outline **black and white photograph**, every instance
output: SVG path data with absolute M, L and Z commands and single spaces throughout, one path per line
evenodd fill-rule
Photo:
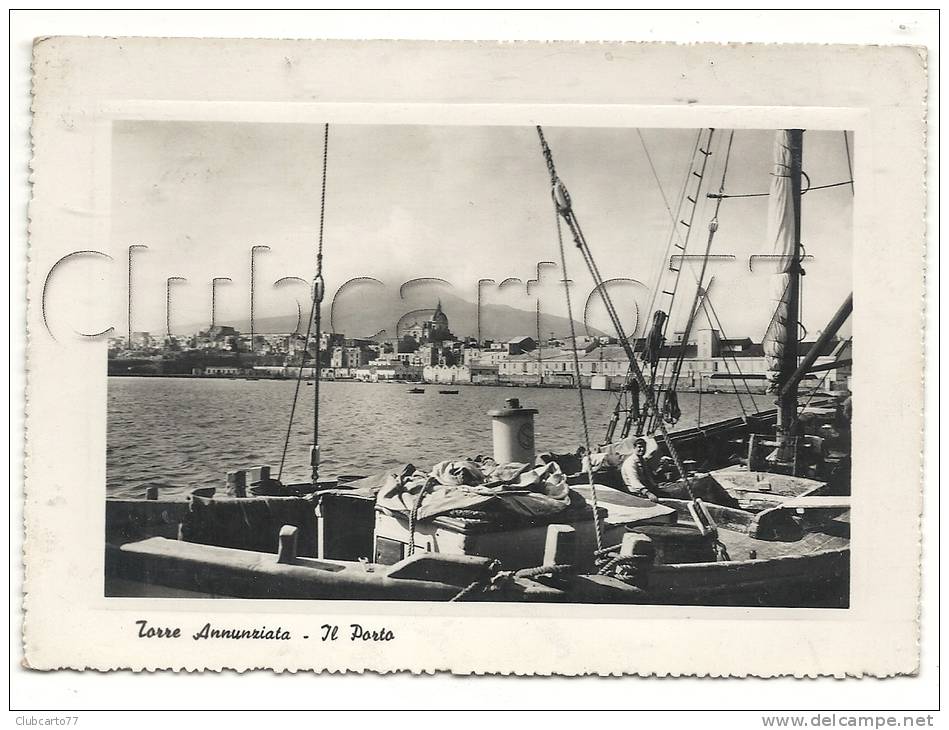
M 847 608 L 849 604 L 852 253 L 855 137 L 847 130 L 284 124 L 116 121 L 111 136 L 111 244 L 128 284 L 113 303 L 113 319 L 127 325 L 109 332 L 105 584 L 106 596 L 654 604 Z
M 926 545 L 938 535 L 923 508 L 924 424 L 925 56 L 911 46 L 430 42 L 50 36 L 32 46 L 22 578 L 23 664 L 37 670 L 428 674 L 540 677 L 884 677 L 913 674 L 928 655 L 920 634 Z

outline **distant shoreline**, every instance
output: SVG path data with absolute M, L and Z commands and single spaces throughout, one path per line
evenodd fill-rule
M 355 383 L 371 385 L 406 385 L 416 387 L 436 386 L 447 389 L 465 386 L 512 387 L 536 387 L 562 389 L 570 389 L 574 387 L 557 384 L 543 384 L 493 383 L 480 383 L 462 382 L 444 383 L 420 381 L 401 381 L 381 380 L 377 381 L 361 380 L 354 378 L 321 378 L 320 383 L 327 383 L 337 382 L 346 383 Z M 297 381 L 295 376 L 254 375 L 208 375 L 153 373 L 108 373 L 106 377 L 115 378 L 175 378 L 205 380 Z M 313 378 L 302 378 L 306 381 L 313 381 Z
M 508 382 L 488 383 L 455 382 L 447 383 L 416 381 L 368 381 L 351 378 L 320 378 L 320 384 L 339 382 L 344 383 L 358 383 L 364 385 L 406 386 L 412 388 L 435 388 L 448 390 L 463 387 L 493 387 L 523 389 L 566 390 L 573 390 L 575 386 L 562 384 L 512 383 Z M 111 373 L 106 376 L 112 378 L 175 378 L 197 380 L 220 381 L 226 380 L 273 381 L 297 381 L 296 377 L 265 375 L 254 376 L 234 375 L 214 375 L 139 373 Z M 700 391 L 694 388 L 679 386 L 678 392 L 712 396 L 717 395 L 734 396 L 735 392 L 731 390 L 722 390 Z M 594 390 L 601 392 L 620 393 L 619 389 L 611 388 Z M 589 385 L 583 384 L 582 389 L 588 391 L 592 390 Z M 313 378 L 302 378 L 311 383 Z M 755 395 L 764 395 L 756 391 Z
M 418 381 L 369 381 L 352 378 L 320 378 L 320 384 L 337 382 L 344 383 L 357 383 L 367 385 L 390 385 L 429 388 L 453 389 L 461 387 L 503 387 L 516 388 L 573 389 L 573 385 L 553 384 L 488 383 L 477 383 L 463 382 L 445 383 Z M 297 381 L 296 377 L 275 376 L 269 375 L 252 376 L 236 375 L 205 375 L 183 374 L 147 373 L 108 373 L 107 378 L 173 378 L 216 381 L 227 380 L 276 381 Z M 312 382 L 313 378 L 302 378 L 306 381 Z M 582 389 L 589 390 L 588 386 L 584 385 Z

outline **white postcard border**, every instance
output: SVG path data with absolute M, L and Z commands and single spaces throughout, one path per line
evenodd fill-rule
M 879 676 L 914 671 L 917 659 L 919 468 L 921 440 L 922 344 L 909 339 L 897 370 L 861 343 L 906 341 L 908 321 L 921 323 L 923 224 L 923 107 L 894 107 L 884 83 L 857 106 L 807 108 L 666 104 L 658 108 L 628 102 L 604 105 L 533 104 L 529 105 L 337 102 L 328 108 L 297 100 L 292 88 L 264 87 L 267 95 L 286 99 L 235 104 L 143 99 L 139 87 L 132 105 L 112 95 L 104 99 L 67 84 L 70 62 L 93 68 L 113 62 L 117 44 L 167 57 L 185 55 L 195 62 L 215 56 L 222 42 L 178 43 L 157 41 L 53 39 L 37 46 L 34 188 L 31 216 L 29 344 L 25 651 L 29 665 L 38 668 L 250 668 L 542 674 L 842 675 L 867 673 Z M 854 256 L 855 340 L 857 344 L 852 584 L 851 610 L 666 608 L 647 607 L 393 604 L 365 606 L 346 602 L 152 601 L 101 598 L 104 477 L 105 344 L 48 339 L 38 314 L 43 280 L 53 261 L 72 250 L 103 248 L 108 196 L 88 171 L 104 164 L 102 116 L 196 112 L 241 116 L 245 104 L 252 114 L 272 115 L 281 105 L 297 115 L 405 123 L 483 123 L 544 123 L 658 126 L 814 127 L 855 130 L 857 180 L 872 180 L 855 198 Z M 398 638 L 379 645 L 292 640 L 284 645 L 188 641 L 165 644 L 134 639 L 134 617 L 179 624 L 193 635 L 207 621 L 252 627 L 262 624 L 260 605 L 267 606 L 266 623 L 281 622 L 296 636 L 315 634 L 314 622 L 387 624 Z M 924 76 L 897 51 L 852 48 L 854 67 L 877 64 L 875 53 L 895 53 L 910 81 L 924 89 Z M 339 44 L 290 44 L 299 57 L 339 59 Z M 277 42 L 245 42 L 236 52 L 250 58 L 273 59 Z M 587 75 L 604 49 L 566 44 Z M 707 55 L 753 53 L 754 47 L 711 46 Z M 773 63 L 756 66 L 756 84 L 782 71 Z M 186 81 L 194 90 L 213 85 L 214 73 Z M 898 432 L 901 453 L 889 454 L 879 447 Z M 186 82 L 157 78 L 157 96 Z M 453 51 L 477 57 L 486 48 L 460 43 Z M 919 291 L 920 297 L 893 302 L 885 293 Z M 884 540 L 874 528 L 884 516 L 889 520 Z M 524 45 L 508 50 L 529 56 L 538 48 Z M 51 61 L 64 67 L 43 75 L 42 64 Z M 900 483 L 900 502 L 892 505 L 893 483 Z M 882 398 L 893 391 L 903 399 Z

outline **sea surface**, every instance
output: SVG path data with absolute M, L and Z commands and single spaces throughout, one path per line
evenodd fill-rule
M 113 497 L 144 498 L 146 486 L 158 485 L 163 497 L 181 496 L 200 486 L 224 486 L 226 472 L 268 463 L 277 477 L 293 404 L 295 381 L 142 377 L 113 377 L 108 379 L 107 494 Z M 457 385 L 458 395 L 442 395 L 437 392 L 449 386 L 426 385 L 424 394 L 409 394 L 410 385 L 340 381 L 320 383 L 321 475 L 367 475 L 409 462 L 424 469 L 439 461 L 492 453 L 491 420 L 486 411 L 503 406 L 505 398 L 518 397 L 524 407 L 536 408 L 535 432 L 537 450 L 575 451 L 584 438 L 576 390 Z M 309 447 L 312 441 L 314 386 L 301 385 L 282 474 L 283 482 L 309 480 Z M 602 442 L 617 396 L 609 392 L 583 391 L 592 444 Z M 701 396 L 702 423 L 741 415 L 735 395 L 708 394 Z M 678 397 L 683 416 L 675 428 L 683 429 L 697 425 L 699 395 L 685 392 Z

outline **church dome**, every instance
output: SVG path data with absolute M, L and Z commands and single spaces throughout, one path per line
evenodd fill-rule
M 448 323 L 447 315 L 443 312 L 441 302 L 439 301 L 435 311 L 432 316 L 431 321 L 440 325 L 447 327 Z

